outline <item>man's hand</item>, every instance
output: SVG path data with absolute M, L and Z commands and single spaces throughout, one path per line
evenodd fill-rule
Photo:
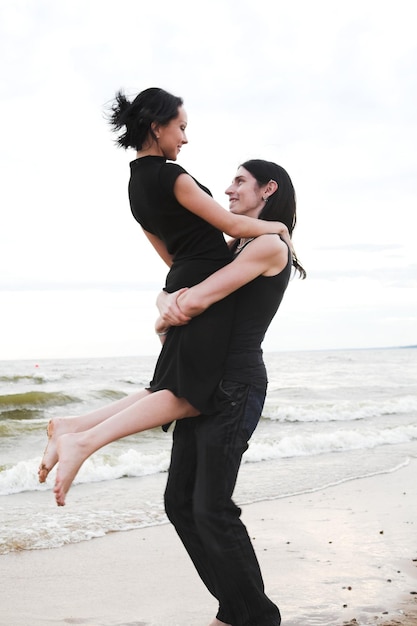
M 165 327 L 186 325 L 191 319 L 191 317 L 187 316 L 182 312 L 177 303 L 177 298 L 188 290 L 188 288 L 184 288 L 172 293 L 168 293 L 163 291 L 158 295 L 156 303 L 160 314 L 160 316 L 157 323 L 159 328 Z

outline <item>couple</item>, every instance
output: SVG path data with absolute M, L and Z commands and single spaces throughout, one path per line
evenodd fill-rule
M 116 131 L 123 130 L 118 139 L 119 146 L 136 149 L 136 158 L 131 164 L 129 195 L 132 212 L 158 253 L 170 267 L 164 291 L 158 298 L 160 314 L 155 327 L 163 342 L 150 387 L 84 416 L 52 420 L 48 428 L 49 441 L 39 472 L 39 481 L 44 482 L 50 469 L 59 461 L 55 490 L 57 505 L 64 505 L 66 494 L 83 461 L 95 451 L 113 440 L 150 428 L 175 421 L 171 462 L 165 497 L 166 510 L 207 588 L 219 600 L 219 610 L 212 625 L 251 626 L 279 626 L 280 611 L 265 594 L 261 573 L 250 540 L 232 496 L 242 456 L 261 415 L 266 391 L 266 373 L 262 358 L 261 344 L 266 330 L 280 303 L 294 265 L 304 278 L 305 272 L 289 249 L 289 239 L 296 222 L 295 195 L 290 178 L 283 168 L 267 161 L 251 160 L 240 166 L 232 184 L 226 191 L 229 197 L 230 212 L 226 211 L 212 199 L 210 192 L 174 162 L 186 140 L 187 117 L 182 100 L 160 89 L 151 88 L 142 92 L 130 103 L 122 93 L 117 94 L 110 121 Z M 229 248 L 225 241 L 223 231 L 235 239 Z

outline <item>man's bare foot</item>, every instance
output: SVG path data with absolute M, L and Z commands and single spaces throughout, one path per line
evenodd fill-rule
M 65 506 L 65 498 L 78 471 L 85 460 L 89 455 L 85 453 L 85 449 L 82 443 L 83 433 L 68 433 L 59 437 L 57 441 L 57 452 L 59 461 L 54 490 L 57 506 Z
M 226 623 L 221 621 L 216 618 L 210 623 L 210 625 L 208 626 L 231 626 L 230 624 L 226 624 Z
M 38 471 L 39 482 L 43 484 L 46 480 L 48 475 L 58 461 L 57 446 L 57 441 L 58 437 L 71 431 L 71 420 L 67 418 L 53 418 L 48 422 L 47 431 L 48 441 Z

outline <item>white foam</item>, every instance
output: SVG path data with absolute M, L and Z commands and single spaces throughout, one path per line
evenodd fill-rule
M 346 430 L 339 430 L 332 432 L 309 433 L 300 435 L 285 436 L 280 439 L 272 438 L 270 434 L 262 435 L 255 435 L 252 440 L 249 449 L 244 456 L 244 462 L 257 462 L 282 458 L 319 455 L 324 453 L 363 449 L 371 449 L 381 445 L 406 443 L 417 439 L 417 425 L 408 425 L 395 428 L 388 428 L 380 431 L 368 429 L 364 431 Z
M 151 453 L 141 453 L 134 449 L 129 449 L 122 452 L 98 452 L 86 461 L 81 468 L 73 484 L 97 482 L 117 479 L 123 477 L 138 477 L 167 471 L 169 464 L 170 454 L 168 450 Z M 55 477 L 55 469 L 50 473 L 47 483 L 42 485 L 38 482 L 37 471 L 42 458 L 38 457 L 26 461 L 22 461 L 0 472 L 0 495 L 7 495 L 27 491 L 38 491 L 52 488 Z
M 311 422 L 352 421 L 361 420 L 382 415 L 417 413 L 417 397 L 411 396 L 388 398 L 377 400 L 339 400 L 331 402 L 322 400 L 300 403 L 295 402 L 290 404 L 280 400 L 276 396 L 267 398 L 263 412 L 263 418 L 269 419 L 273 421 L 292 422 Z

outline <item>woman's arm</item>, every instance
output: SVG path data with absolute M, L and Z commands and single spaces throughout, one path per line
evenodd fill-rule
M 224 208 L 198 186 L 191 176 L 185 173 L 179 175 L 174 186 L 174 193 L 176 198 L 180 204 L 219 230 L 234 238 L 245 237 L 257 237 L 264 234 L 274 233 L 282 235 L 290 247 L 291 245 L 287 227 L 280 222 L 276 222 L 260 220 L 256 218 L 233 214 Z
M 171 268 L 173 261 L 173 257 L 168 251 L 164 242 L 160 238 L 146 230 L 142 228 L 144 233 L 158 254 L 165 263 Z
M 200 314 L 210 306 L 259 276 L 272 276 L 281 272 L 287 264 L 289 251 L 287 246 L 278 236 L 264 235 L 250 242 L 233 261 L 193 287 L 170 294 L 163 293 L 158 296 L 157 305 L 160 311 L 159 323 L 161 328 L 167 328 L 171 325 L 181 325 L 185 324 L 184 318 L 190 318 Z

